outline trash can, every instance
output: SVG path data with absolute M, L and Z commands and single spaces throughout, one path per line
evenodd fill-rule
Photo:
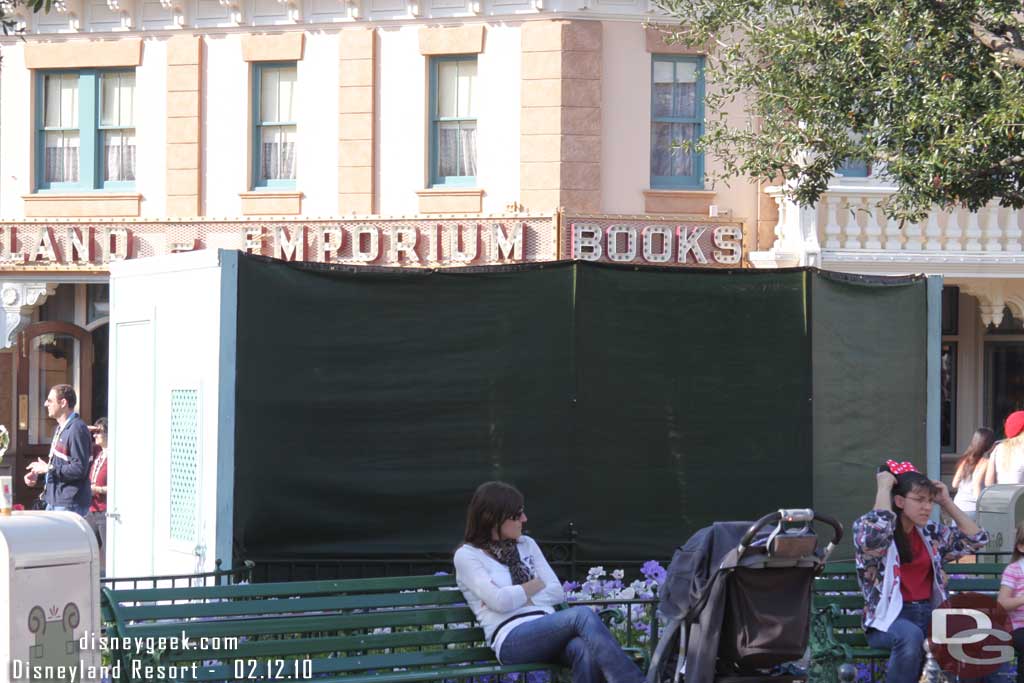
M 999 484 L 984 489 L 977 503 L 977 523 L 989 532 L 990 540 L 982 552 L 987 553 L 1005 553 L 987 559 L 1000 563 L 1008 561 L 1015 545 L 1016 527 L 1024 518 L 1024 485 L 1016 484 Z
M 99 557 L 95 535 L 83 517 L 71 512 L 15 512 L 10 516 L 0 516 L 0 672 L 0 683 L 36 680 L 74 682 L 99 680 L 100 676 L 100 650 L 95 645 L 101 634 L 99 591 Z

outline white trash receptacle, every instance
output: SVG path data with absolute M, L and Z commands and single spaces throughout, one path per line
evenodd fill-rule
M 15 512 L 9 516 L 0 516 L 0 664 L 0 683 L 39 680 L 74 682 L 97 680 L 101 653 L 94 647 L 81 648 L 80 643 L 85 636 L 87 644 L 100 636 L 99 567 L 98 545 L 93 531 L 82 516 L 69 512 Z

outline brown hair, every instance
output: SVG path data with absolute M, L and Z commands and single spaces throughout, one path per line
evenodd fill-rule
M 69 409 L 73 410 L 77 403 L 77 396 L 73 386 L 66 384 L 57 384 L 50 389 L 55 392 L 55 395 L 58 401 L 64 398 L 67 402 Z
M 910 563 L 913 559 L 910 540 L 903 529 L 901 518 L 903 510 L 895 505 L 895 496 L 901 496 L 905 497 L 912 492 L 922 492 L 933 498 L 938 494 L 939 488 L 935 483 L 919 472 L 906 472 L 897 476 L 897 483 L 892 490 L 892 507 L 897 517 L 894 530 L 894 541 L 897 547 L 901 564 Z
M 481 484 L 475 491 L 468 506 L 464 539 L 465 543 L 481 548 L 492 541 L 492 532 L 497 529 L 507 520 L 515 517 L 523 509 L 524 499 L 520 491 L 510 484 L 498 481 L 491 481 Z
M 969 478 L 984 455 L 991 449 L 995 439 L 994 431 L 988 428 L 982 427 L 976 430 L 973 435 L 969 445 L 958 461 L 956 467 L 959 468 L 963 466 L 961 473 L 961 479 L 965 478 Z
M 1021 522 L 1016 528 L 1015 544 L 1011 556 L 1011 562 L 1014 562 L 1020 559 L 1024 554 L 1019 550 L 1019 546 L 1024 545 L 1024 522 Z

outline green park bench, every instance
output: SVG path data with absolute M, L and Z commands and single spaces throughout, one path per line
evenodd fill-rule
M 308 680 L 312 675 L 319 683 L 411 683 L 417 681 L 463 679 L 544 670 L 557 673 L 552 664 L 502 665 L 496 660 L 452 576 L 409 576 L 405 577 L 166 588 L 102 589 L 103 615 L 108 638 L 179 638 L 184 634 L 190 641 L 189 648 L 168 640 L 152 652 L 134 647 L 111 647 L 111 661 L 120 662 L 123 681 L 220 681 L 268 679 Z
M 864 599 L 857 580 L 854 561 L 828 563 L 824 571 L 815 581 L 813 591 L 811 638 L 811 679 L 818 683 L 834 683 L 839 680 L 837 668 L 845 662 L 883 662 L 889 658 L 889 651 L 872 648 L 868 645 L 861 621 Z M 1001 563 L 979 563 L 975 564 L 945 564 L 945 570 L 949 579 L 949 593 L 977 593 L 995 595 L 998 591 L 1001 575 L 1006 565 Z

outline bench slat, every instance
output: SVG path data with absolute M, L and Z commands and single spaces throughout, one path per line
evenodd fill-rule
M 183 588 L 121 589 L 110 591 L 111 599 L 116 602 L 152 602 L 170 600 L 200 600 L 305 596 L 321 594 L 347 594 L 381 592 L 397 592 L 405 590 L 447 588 L 456 588 L 456 578 L 450 575 L 432 576 L 389 577 L 367 579 L 262 583 L 256 584 L 237 584 L 221 586 L 203 586 Z
M 170 662 L 205 661 L 221 661 L 236 659 L 326 654 L 334 652 L 367 651 L 384 649 L 484 642 L 484 633 L 482 628 L 458 628 L 439 631 L 408 631 L 393 633 L 303 638 L 252 639 L 240 642 L 238 648 L 229 650 L 195 650 L 181 651 L 167 654 L 164 659 Z
M 181 618 L 196 618 L 238 615 L 278 614 L 347 609 L 377 609 L 390 607 L 465 604 L 465 599 L 460 591 L 435 591 L 419 592 L 366 594 L 288 599 L 243 600 L 207 603 L 183 603 L 164 605 L 148 605 L 122 608 L 122 617 L 130 621 Z
M 456 608 L 415 609 L 355 614 L 334 614 L 210 620 L 185 622 L 129 624 L 123 628 L 127 637 L 167 637 L 180 636 L 183 631 L 192 638 L 211 637 L 335 632 L 344 630 L 377 628 L 401 626 L 426 626 L 437 624 L 476 622 L 474 616 L 468 607 Z

